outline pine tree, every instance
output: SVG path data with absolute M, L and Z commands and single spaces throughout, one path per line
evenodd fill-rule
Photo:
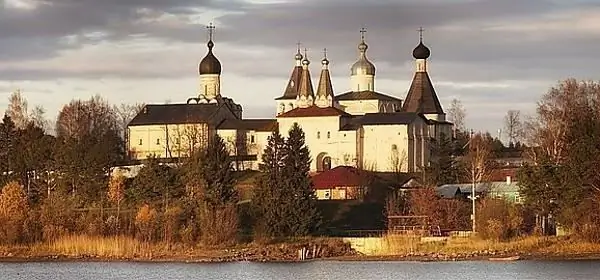
M 316 232 L 321 221 L 321 216 L 316 206 L 316 196 L 312 187 L 312 182 L 309 175 L 310 167 L 310 152 L 305 142 L 305 134 L 296 122 L 289 131 L 289 136 L 286 142 L 283 160 L 284 166 L 283 170 L 284 188 L 287 192 L 286 196 L 289 201 L 288 206 L 289 215 L 286 220 L 290 236 L 305 236 Z
M 283 188 L 283 177 L 285 141 L 277 129 L 269 137 L 266 146 L 262 155 L 262 162 L 259 166 L 261 173 L 254 194 L 254 205 L 258 223 L 256 231 L 265 237 L 282 237 L 286 235 L 285 222 L 287 209 L 289 208 L 284 199 L 287 194 Z
M 229 152 L 225 143 L 220 136 L 215 135 L 211 140 L 206 148 L 203 152 L 201 164 L 201 172 L 204 185 L 204 192 L 203 196 L 205 201 L 211 206 L 221 206 L 230 203 L 235 202 L 237 198 L 237 194 L 234 187 L 235 183 L 235 177 L 231 158 Z
M 425 185 L 433 187 L 445 184 L 457 183 L 461 177 L 460 170 L 461 170 L 458 166 L 459 162 L 453 157 L 453 144 L 450 138 L 442 134 L 440 138 L 433 141 L 430 165 L 424 168 L 424 181 Z
M 235 186 L 235 175 L 229 151 L 221 136 L 215 135 L 209 142 L 207 146 L 201 153 L 202 157 L 200 164 L 200 170 L 202 178 L 201 183 L 203 188 L 202 195 L 202 199 L 204 206 L 200 212 L 202 228 L 202 238 L 204 243 L 208 245 L 227 244 L 232 244 L 236 241 L 238 226 L 237 207 L 236 203 L 238 198 Z

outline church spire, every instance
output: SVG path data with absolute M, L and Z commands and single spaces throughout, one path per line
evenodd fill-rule
M 220 94 L 220 75 L 222 70 L 220 61 L 214 56 L 213 51 L 214 45 L 213 38 L 213 34 L 215 27 L 211 22 L 207 27 L 209 38 L 207 45 L 208 51 L 207 55 L 203 58 L 199 65 L 200 87 L 200 91 L 199 95 L 201 99 L 210 101 L 221 95 Z
M 297 107 L 301 107 L 304 108 L 312 106 L 315 98 L 309 68 L 310 61 L 308 59 L 307 54 L 307 50 L 305 47 L 304 52 L 304 57 L 302 61 L 302 73 L 299 87 L 298 92 L 297 103 Z
M 431 52 L 429 48 L 423 44 L 423 35 L 424 28 L 419 28 L 419 44 L 413 51 L 413 57 L 415 58 L 416 70 L 413 80 L 403 105 L 403 111 L 408 112 L 415 112 L 425 114 L 427 118 L 441 121 L 445 120 L 445 115 L 427 71 L 427 60 L 430 56 Z
M 356 92 L 361 91 L 374 91 L 374 86 L 375 66 L 367 58 L 366 53 L 368 46 L 365 41 L 365 36 L 366 30 L 363 26 L 360 31 L 361 35 L 361 41 L 358 46 L 359 53 L 359 57 L 357 61 L 352 65 L 351 70 L 351 89 Z
M 324 57 L 321 62 L 322 66 L 319 83 L 318 85 L 315 104 L 320 107 L 333 107 L 333 89 L 330 75 L 328 67 L 329 61 L 327 58 L 327 49 L 324 49 Z

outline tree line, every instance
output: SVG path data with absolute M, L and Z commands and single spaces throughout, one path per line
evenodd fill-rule
M 59 111 L 53 134 L 47 123 L 41 122 L 43 110 L 38 108 L 35 115 L 27 110 L 27 102 L 16 91 L 10 99 L 10 106 L 0 126 L 1 175 L 0 210 L 0 242 L 9 244 L 51 241 L 70 235 L 87 235 L 94 236 L 127 235 L 149 242 L 156 242 L 216 245 L 231 245 L 243 238 L 259 237 L 266 240 L 310 235 L 318 231 L 321 219 L 309 176 L 310 153 L 304 139 L 304 133 L 297 124 L 289 132 L 289 137 L 284 138 L 275 130 L 266 147 L 255 193 L 250 196 L 252 203 L 244 199 L 235 186 L 244 174 L 235 170 L 226 143 L 217 135 L 211 136 L 207 144 L 194 150 L 191 156 L 175 165 L 162 164 L 157 158 L 150 158 L 132 179 L 111 168 L 126 161 L 125 144 L 126 123 L 139 111 L 141 105 L 111 106 L 98 95 L 86 100 L 73 100 Z

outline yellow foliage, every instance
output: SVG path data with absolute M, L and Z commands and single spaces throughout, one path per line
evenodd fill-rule
M 14 181 L 12 181 L 3 187 L 0 196 L 0 240 L 10 244 L 18 242 L 22 238 L 23 230 L 23 226 L 27 218 L 27 215 L 29 211 L 29 207 L 27 197 L 21 185 Z
M 155 234 L 157 222 L 157 213 L 155 209 L 151 208 L 148 204 L 144 204 L 139 210 L 136 215 L 135 224 L 138 229 L 138 231 L 144 241 L 151 241 Z
M 118 172 L 118 173 L 111 177 L 109 182 L 108 189 L 108 196 L 109 200 L 115 203 L 120 204 L 120 202 L 124 199 L 125 185 L 125 177 L 121 174 L 123 173 Z

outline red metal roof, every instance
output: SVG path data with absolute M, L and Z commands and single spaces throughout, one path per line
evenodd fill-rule
M 299 107 L 279 115 L 276 117 L 283 117 L 281 118 L 290 117 L 310 117 L 333 116 L 348 116 L 351 115 L 337 108 L 333 107 L 319 107 L 314 105 L 306 108 Z
M 335 187 L 358 186 L 362 185 L 366 182 L 368 174 L 365 172 L 350 166 L 337 166 L 337 167 L 320 173 L 312 177 L 313 187 L 315 189 L 329 189 Z

